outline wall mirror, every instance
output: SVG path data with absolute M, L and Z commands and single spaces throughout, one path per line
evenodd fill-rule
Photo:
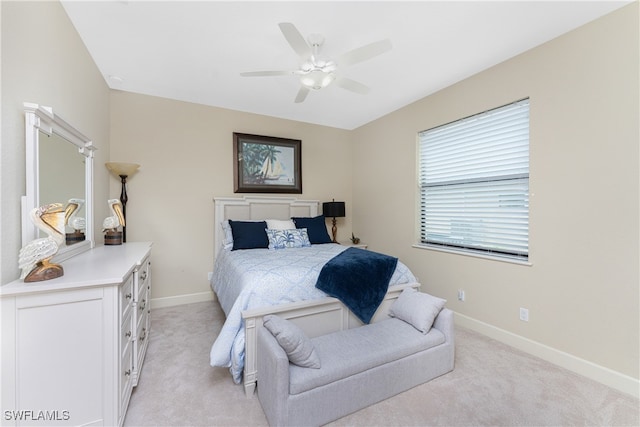
M 93 142 L 70 124 L 54 114 L 50 108 L 25 102 L 26 148 L 26 194 L 23 199 L 22 230 L 22 246 L 37 238 L 45 237 L 28 218 L 32 209 L 46 204 L 58 202 L 66 206 L 69 202 L 78 203 L 79 207 L 66 227 L 67 235 L 55 258 L 60 261 L 90 249 L 94 246 L 93 217 Z

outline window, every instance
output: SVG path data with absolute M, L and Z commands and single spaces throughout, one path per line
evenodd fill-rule
M 520 101 L 425 131 L 419 133 L 420 244 L 457 251 L 528 260 L 529 198 L 529 99 Z

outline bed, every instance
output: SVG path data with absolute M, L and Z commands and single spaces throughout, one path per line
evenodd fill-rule
M 266 248 L 239 250 L 231 250 L 228 220 L 244 222 L 270 219 L 270 223 L 289 220 L 293 217 L 314 218 L 318 216 L 319 201 L 282 197 L 255 197 L 214 198 L 214 219 L 215 223 L 214 250 L 216 256 L 211 285 L 226 316 L 226 322 L 211 348 L 210 361 L 211 366 L 228 367 L 235 383 L 243 383 L 246 396 L 252 396 L 257 382 L 256 338 L 258 330 L 262 327 L 262 317 L 268 314 L 276 314 L 295 323 L 311 337 L 363 325 L 362 321 L 337 298 L 330 297 L 315 286 L 323 266 L 337 255 L 348 250 L 348 246 L 329 243 L 275 250 Z M 387 317 L 388 308 L 405 287 L 419 288 L 416 278 L 402 262 L 398 261 L 381 303 L 371 318 L 372 323 Z

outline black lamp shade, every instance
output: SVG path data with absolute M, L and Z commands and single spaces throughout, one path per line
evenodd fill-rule
M 334 217 L 332 218 L 341 217 L 345 217 L 345 202 L 339 202 L 333 201 L 331 202 L 327 202 L 323 203 L 323 215 L 326 217 Z

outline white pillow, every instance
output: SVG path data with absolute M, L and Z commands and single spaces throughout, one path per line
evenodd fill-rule
M 285 230 L 296 229 L 296 227 L 293 221 L 291 220 L 285 220 L 267 219 L 266 221 L 268 230 L 269 229 L 280 230 Z
M 224 250 L 231 250 L 233 247 L 233 237 L 232 230 L 231 228 L 228 220 L 226 220 L 221 222 L 221 226 L 223 233 L 223 242 L 222 242 Z
M 413 288 L 405 288 L 393 304 L 391 305 L 389 315 L 395 317 L 408 323 L 424 334 L 427 334 L 431 328 L 436 318 L 446 303 L 446 300 L 438 298 L 428 294 L 419 292 Z

